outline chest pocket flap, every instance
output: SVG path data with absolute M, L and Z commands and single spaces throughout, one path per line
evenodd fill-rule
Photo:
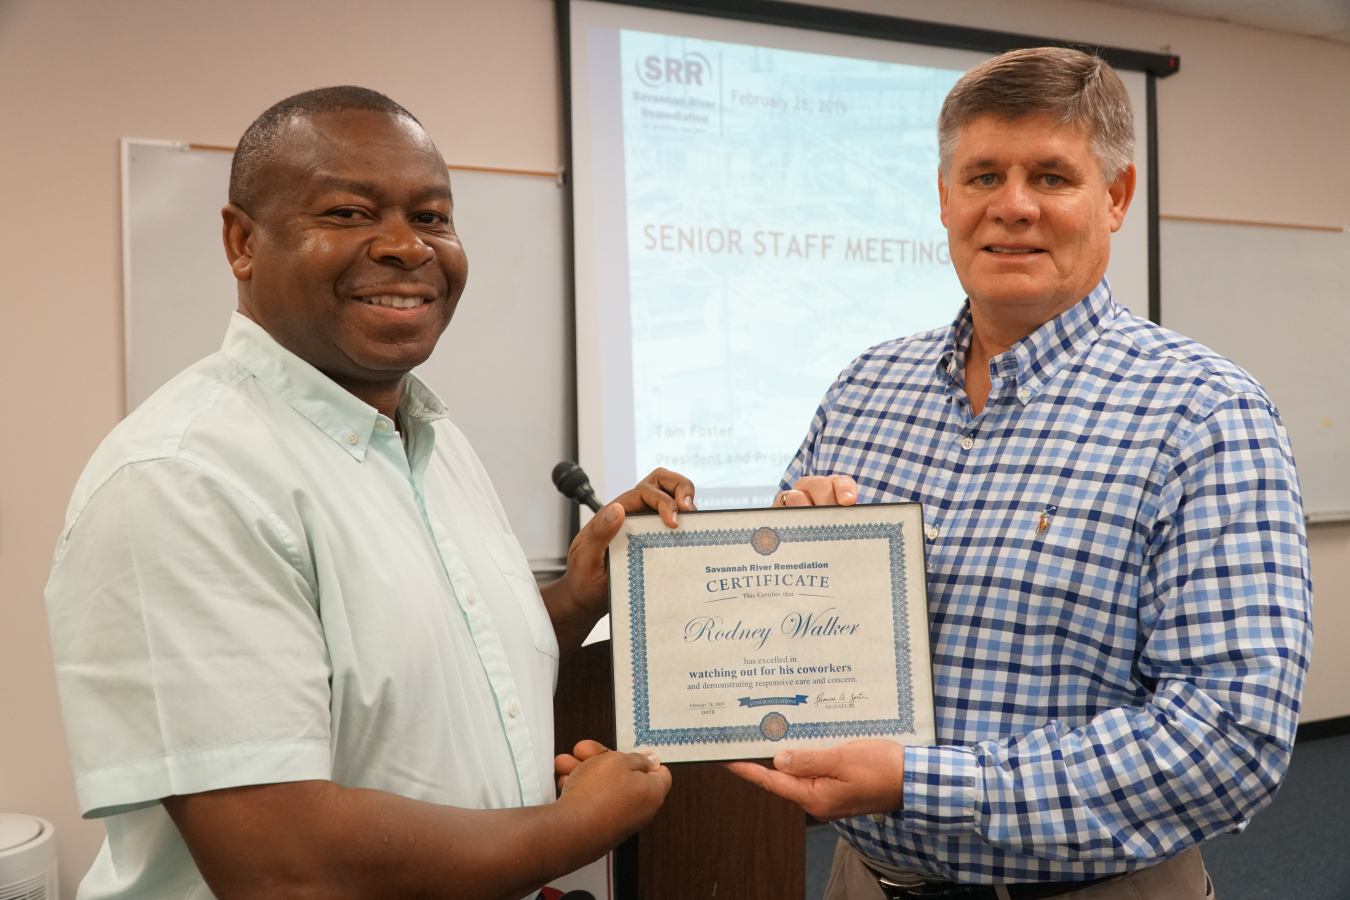
M 555 632 L 537 585 L 526 560 L 516 541 L 510 537 L 486 536 L 482 542 L 497 566 L 520 608 L 528 627 L 536 649 L 557 660 L 559 656 L 559 649 Z

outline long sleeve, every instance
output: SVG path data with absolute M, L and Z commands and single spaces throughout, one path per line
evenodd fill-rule
M 1264 398 L 1240 393 L 1221 403 L 1180 448 L 1163 483 L 1137 611 L 1140 630 L 1148 636 L 1137 659 L 1136 677 L 1153 691 L 1147 703 L 1104 710 L 1076 729 L 1054 720 L 1031 732 L 968 747 L 910 748 L 906 755 L 905 808 L 899 820 L 902 830 L 931 835 L 974 833 L 994 845 L 1047 860 L 1106 858 L 1144 861 L 1164 857 L 1221 832 L 1239 827 L 1272 797 L 1287 766 L 1297 722 L 1299 700 L 1311 650 L 1311 588 L 1298 487 L 1288 442 Z

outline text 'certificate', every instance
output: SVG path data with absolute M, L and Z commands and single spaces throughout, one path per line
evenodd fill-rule
M 652 749 L 666 762 L 763 758 L 785 747 L 827 747 L 870 736 L 912 745 L 935 743 L 921 509 L 918 504 L 881 504 L 851 507 L 787 508 L 681 513 L 679 529 L 670 529 L 656 516 L 630 516 L 610 547 L 611 618 L 618 749 L 626 751 Z

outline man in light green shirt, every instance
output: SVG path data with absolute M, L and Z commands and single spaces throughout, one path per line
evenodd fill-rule
M 583 747 L 561 764 L 570 777 L 554 803 L 551 701 L 559 656 L 575 649 L 607 607 L 603 551 L 628 512 L 654 508 L 674 528 L 678 509 L 692 509 L 692 484 L 661 470 L 598 514 L 572 543 L 567 575 L 540 594 L 482 466 L 436 396 L 409 371 L 428 357 L 452 315 L 468 272 L 455 228 L 445 162 L 414 117 L 386 97 L 354 87 L 299 94 L 269 109 L 244 135 L 234 162 L 223 236 L 241 299 L 220 351 L 183 372 L 124 420 L 96 451 L 74 492 L 46 595 L 60 693 L 82 812 L 106 822 L 109 838 L 80 890 L 81 898 L 340 896 L 520 897 L 598 857 L 652 817 L 670 785 L 659 760 Z

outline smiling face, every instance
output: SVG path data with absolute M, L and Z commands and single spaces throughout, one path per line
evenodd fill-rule
M 263 199 L 247 212 L 232 204 L 224 209 L 226 250 L 240 285 L 240 309 L 286 347 L 359 396 L 363 386 L 397 384 L 410 369 L 427 359 L 452 316 L 467 278 L 467 259 L 453 227 L 451 190 L 445 163 L 425 132 L 414 121 L 381 112 L 343 111 L 293 119 L 288 123 L 255 195 Z
M 1012 120 L 991 116 L 978 117 L 960 130 L 948 180 L 938 180 L 943 223 L 947 228 L 951 259 L 976 315 L 1020 324 L 1027 334 L 1085 297 L 1103 277 L 1109 259 L 1111 234 L 1120 228 L 1134 190 L 1135 172 L 1132 164 L 1112 184 L 1105 181 L 1087 134 L 1078 128 L 1058 126 L 1048 115 L 1034 115 Z

